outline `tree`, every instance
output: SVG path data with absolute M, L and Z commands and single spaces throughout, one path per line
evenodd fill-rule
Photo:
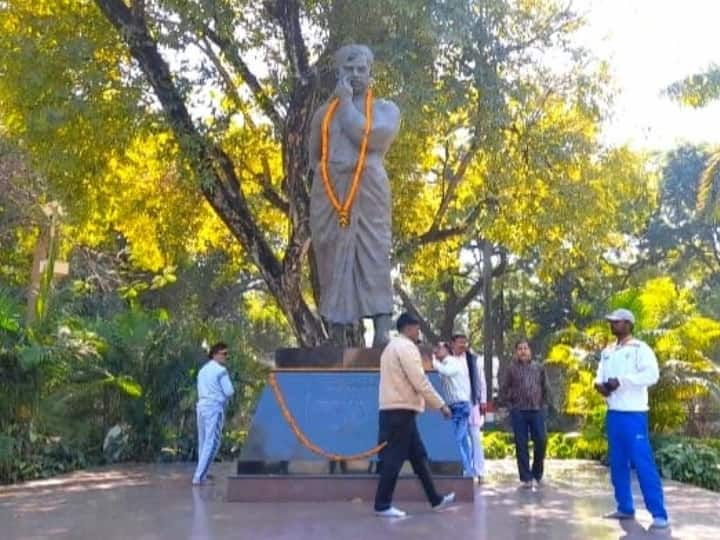
M 712 64 L 703 72 L 692 75 L 682 80 L 674 82 L 666 90 L 666 94 L 674 100 L 684 105 L 696 108 L 701 108 L 720 98 L 720 66 Z M 720 211 L 720 151 L 715 151 L 709 159 L 705 168 L 699 178 L 699 187 L 697 191 L 697 206 L 703 213 L 706 220 L 710 222 L 717 222 Z
M 305 149 L 309 116 L 332 88 L 331 52 L 346 40 L 377 44 L 376 88 L 401 104 L 406 125 L 387 166 L 394 186 L 396 256 L 403 274 L 397 288 L 407 307 L 424 312 L 427 306 L 418 291 L 443 291 L 439 302 L 441 329 L 448 329 L 484 287 L 478 268 L 458 262 L 470 250 L 480 262 L 483 245 L 492 245 L 496 276 L 504 271 L 506 259 L 534 256 L 539 274 L 549 280 L 559 269 L 598 256 L 600 245 L 620 243 L 612 234 L 622 205 L 645 198 L 641 160 L 624 150 L 598 149 L 597 132 L 608 99 L 604 68 L 571 42 L 582 21 L 572 11 L 555 1 L 468 0 L 420 4 L 400 1 L 321 2 L 134 1 L 108 0 L 74 3 L 70 9 L 48 2 L 22 0 L 3 7 L 2 69 L 11 84 L 0 84 L 4 123 L 13 137 L 22 140 L 50 183 L 76 202 L 77 215 L 94 215 L 96 238 L 119 230 L 134 242 L 139 264 L 163 266 L 164 244 L 186 246 L 188 242 L 145 241 L 149 238 L 180 238 L 185 215 L 192 231 L 213 220 L 204 211 L 209 207 L 227 234 L 214 228 L 215 243 L 237 246 L 237 255 L 249 261 L 286 317 L 300 345 L 314 345 L 326 339 L 324 326 L 312 307 L 317 294 L 307 218 L 309 174 Z M 626 197 L 617 205 L 609 195 L 620 179 Z M 569 60 L 563 71 L 548 59 L 555 54 Z M 113 222 L 108 232 L 100 229 L 105 217 Z M 133 206 L 112 189 L 132 195 Z M 151 182 L 137 182 L 137 170 Z

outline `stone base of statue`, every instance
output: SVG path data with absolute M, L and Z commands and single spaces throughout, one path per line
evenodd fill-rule
M 380 349 L 350 349 L 328 346 L 312 349 L 281 349 L 276 352 L 276 366 L 259 400 L 247 438 L 237 465 L 237 475 L 228 479 L 227 501 L 304 501 L 373 500 L 377 481 L 377 449 L 379 367 Z M 461 459 L 454 438 L 452 424 L 434 410 L 418 416 L 418 426 L 427 450 L 436 485 L 440 492 L 455 491 L 459 501 L 472 501 L 474 492 L 472 478 L 462 478 Z M 407 462 L 398 481 L 395 499 L 400 500 L 424 500 L 424 492 Z M 439 388 L 436 372 L 428 372 L 430 380 Z

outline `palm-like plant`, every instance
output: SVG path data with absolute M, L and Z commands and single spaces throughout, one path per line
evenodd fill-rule
M 692 75 L 671 85 L 666 89 L 666 93 L 673 99 L 685 105 L 695 108 L 701 108 L 716 100 L 720 99 L 720 65 L 713 64 L 704 72 Z M 716 149 L 711 155 L 699 181 L 697 200 L 697 208 L 704 220 L 708 222 L 717 223 L 720 217 L 720 149 Z

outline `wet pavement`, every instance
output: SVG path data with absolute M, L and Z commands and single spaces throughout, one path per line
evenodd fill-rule
M 518 490 L 512 461 L 489 461 L 489 481 L 477 488 L 475 504 L 460 504 L 438 513 L 419 503 L 397 504 L 411 513 L 409 517 L 399 520 L 375 518 L 368 501 L 321 503 L 225 503 L 225 476 L 233 472 L 233 464 L 214 465 L 213 472 L 219 479 L 215 485 L 192 489 L 190 483 L 191 465 L 159 465 L 121 466 L 75 473 L 64 477 L 0 488 L 0 540 L 157 540 L 292 539 L 335 540 L 356 539 L 368 540 L 433 538 L 447 540 L 481 539 L 506 540 L 550 539 L 604 540 L 668 538 L 688 540 L 720 540 L 720 494 L 667 481 L 665 490 L 672 526 L 670 531 L 646 532 L 650 517 L 637 497 L 637 521 L 621 523 L 603 520 L 600 516 L 614 507 L 606 468 L 588 462 L 556 461 L 547 463 L 547 485 L 534 491 Z

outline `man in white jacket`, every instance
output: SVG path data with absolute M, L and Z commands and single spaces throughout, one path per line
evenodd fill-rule
M 632 336 L 635 317 L 628 309 L 618 309 L 606 317 L 616 341 L 602 351 L 595 381 L 595 389 L 605 397 L 608 405 L 606 421 L 611 479 L 617 504 L 617 510 L 604 516 L 613 519 L 634 519 L 635 512 L 631 487 L 631 464 L 635 467 L 645 504 L 653 519 L 651 528 L 664 529 L 668 527 L 668 516 L 665 508 L 662 484 L 653 455 L 649 440 L 648 419 L 648 388 L 659 380 L 659 368 L 654 352 L 646 343 Z
M 484 474 L 484 458 L 479 425 L 471 425 L 471 412 L 473 407 L 478 407 L 479 413 L 483 413 L 486 404 L 484 375 L 477 362 L 477 357 L 467 350 L 467 338 L 461 334 L 453 335 L 452 348 L 442 342 L 435 350 L 435 358 L 433 365 L 440 375 L 446 399 L 452 413 L 456 441 L 460 452 L 464 476 L 473 476 L 477 482 Z
M 198 461 L 192 482 L 195 487 L 206 482 L 209 468 L 220 448 L 226 403 L 235 392 L 225 365 L 228 354 L 228 346 L 221 342 L 212 346 L 209 352 L 209 359 L 199 371 L 197 381 L 198 400 L 197 405 L 198 453 Z

